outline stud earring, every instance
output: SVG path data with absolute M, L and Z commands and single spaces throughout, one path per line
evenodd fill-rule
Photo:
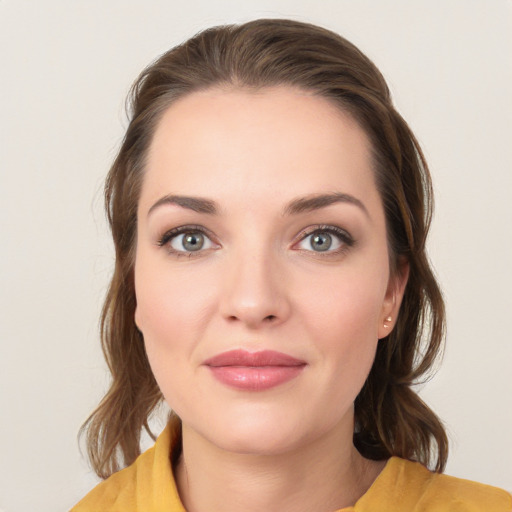
M 389 327 L 388 323 L 392 321 L 392 317 L 391 316 L 387 316 L 389 317 L 385 318 L 384 322 L 384 326 L 385 328 L 389 328 Z

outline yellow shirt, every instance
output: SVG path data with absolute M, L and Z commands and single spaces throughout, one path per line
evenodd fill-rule
M 357 502 L 353 507 L 345 508 L 337 512 L 512 512 L 512 496 L 501 489 L 444 475 L 432 473 L 420 464 L 392 457 L 370 488 Z M 132 465 L 114 474 L 96 487 L 71 510 L 71 512 L 186 512 L 180 500 L 174 479 L 169 455 L 173 443 L 171 430 L 168 426 L 158 438 L 154 446 L 139 456 Z

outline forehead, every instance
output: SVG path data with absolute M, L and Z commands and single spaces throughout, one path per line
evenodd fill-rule
M 330 192 L 337 191 L 357 195 L 376 194 L 369 141 L 365 133 L 354 119 L 327 99 L 304 91 L 289 87 L 277 87 L 255 91 L 240 89 L 211 89 L 190 94 L 172 104 L 163 115 L 157 127 L 149 150 L 141 200 L 165 193 L 178 193 L 221 197 L 229 192 L 241 195 L 303 195 L 315 192 Z

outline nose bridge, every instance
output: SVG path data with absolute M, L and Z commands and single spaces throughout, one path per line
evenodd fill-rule
M 230 321 L 238 321 L 253 329 L 268 323 L 278 323 L 286 318 L 289 312 L 289 304 L 282 270 L 277 252 L 269 244 L 253 243 L 247 243 L 235 249 L 228 261 L 229 269 L 223 292 L 222 305 L 223 316 Z

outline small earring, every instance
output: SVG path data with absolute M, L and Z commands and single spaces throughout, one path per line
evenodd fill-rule
M 388 323 L 392 321 L 392 317 L 391 316 L 387 316 L 389 317 L 385 318 L 384 325 L 385 328 L 389 328 L 389 327 Z

